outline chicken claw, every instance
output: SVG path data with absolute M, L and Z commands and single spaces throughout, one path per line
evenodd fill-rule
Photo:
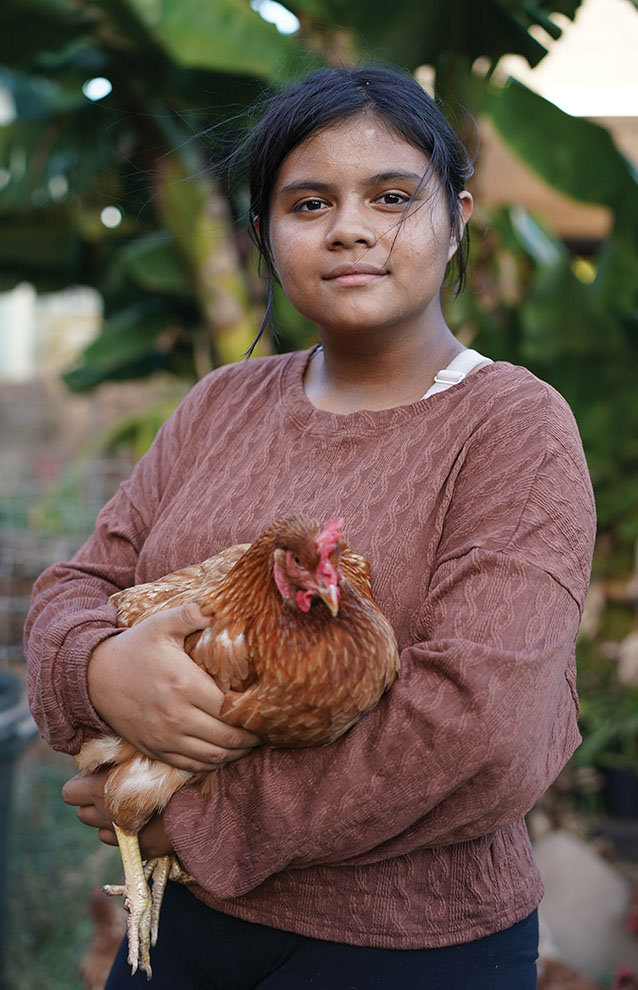
M 152 907 L 152 898 L 144 872 L 137 836 L 125 832 L 114 823 L 114 827 L 124 868 L 125 885 L 106 885 L 103 889 L 107 895 L 124 895 L 124 905 L 128 912 L 127 927 L 129 947 L 128 960 L 133 975 L 139 967 L 147 975 L 147 979 L 151 978 L 150 952 Z
M 168 855 L 149 860 L 144 865 L 144 872 L 147 880 L 152 879 L 151 900 L 150 941 L 152 946 L 156 945 L 158 934 L 160 913 L 167 881 L 170 875 L 173 856 Z
M 191 875 L 184 871 L 175 855 L 168 855 L 149 860 L 144 863 L 144 871 L 147 881 L 152 879 L 151 898 L 152 903 L 151 916 L 151 946 L 155 946 L 157 941 L 159 925 L 159 916 L 168 879 L 185 884 L 189 884 L 195 882 Z

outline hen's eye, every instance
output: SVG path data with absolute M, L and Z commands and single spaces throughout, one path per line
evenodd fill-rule
M 294 563 L 299 566 L 301 565 L 301 561 L 299 557 L 295 555 L 294 559 Z

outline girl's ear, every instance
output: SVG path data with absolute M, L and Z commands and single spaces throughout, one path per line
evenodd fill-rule
M 473 210 L 473 197 L 469 191 L 463 190 L 459 195 L 459 203 L 460 207 L 459 214 L 459 227 L 458 236 L 454 229 L 451 233 L 450 244 L 448 255 L 448 261 L 450 260 L 458 248 L 464 232 Z
M 261 225 L 259 217 L 255 217 L 252 222 L 252 226 L 254 230 L 256 237 L 259 238 Z
M 464 229 L 471 216 L 473 209 L 473 198 L 471 194 L 468 190 L 463 190 L 460 194 L 459 199 L 461 203 L 461 213 L 463 225 L 463 229 Z

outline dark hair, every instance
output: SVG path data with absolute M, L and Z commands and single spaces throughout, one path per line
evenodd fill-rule
M 452 228 L 458 243 L 456 262 L 458 272 L 457 293 L 462 288 L 465 278 L 469 245 L 467 227 L 463 233 L 459 195 L 473 172 L 473 167 L 462 143 L 436 103 L 408 73 L 382 67 L 369 67 L 357 69 L 328 68 L 315 71 L 301 82 L 270 97 L 264 105 L 261 118 L 241 147 L 248 150 L 248 174 L 250 190 L 250 216 L 252 233 L 268 275 L 268 298 L 266 311 L 258 339 L 271 316 L 275 273 L 271 257 L 269 215 L 272 190 L 282 163 L 291 151 L 313 133 L 345 119 L 367 111 L 373 113 L 405 140 L 426 154 L 429 162 L 426 177 L 433 172 L 437 176 L 446 199 Z M 259 218 L 259 229 L 255 230 L 252 223 Z

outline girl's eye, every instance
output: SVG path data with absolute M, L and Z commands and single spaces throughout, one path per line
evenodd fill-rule
M 294 208 L 294 212 L 316 212 L 324 207 L 325 204 L 323 200 L 319 199 L 309 199 L 299 204 Z
M 396 192 L 387 192 L 378 197 L 378 201 L 387 206 L 403 206 L 411 199 L 407 194 Z

